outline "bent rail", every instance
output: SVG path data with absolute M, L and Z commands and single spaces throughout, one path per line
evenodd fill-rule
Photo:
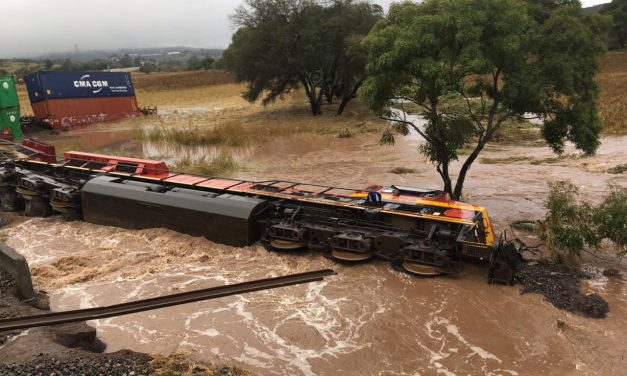
M 110 306 L 52 313 L 18 318 L 0 319 L 0 331 L 5 331 L 60 324 L 106 318 L 195 302 L 251 292 L 311 282 L 320 281 L 325 277 L 336 274 L 333 270 L 326 269 L 314 271 L 241 283 L 198 290 L 125 303 Z

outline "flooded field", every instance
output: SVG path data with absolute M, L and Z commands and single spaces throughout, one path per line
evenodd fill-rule
M 384 261 L 352 266 L 336 264 L 315 253 L 272 253 L 257 245 L 239 249 L 162 229 L 131 231 L 79 222 L 65 222 L 57 217 L 34 219 L 16 216 L 11 224 L 0 230 L 8 245 L 23 253 L 31 265 L 35 286 L 49 292 L 54 311 L 109 305 L 136 299 L 322 268 L 332 268 L 339 273 L 323 282 L 249 294 L 92 322 L 110 352 L 124 348 L 151 353 L 187 352 L 195 358 L 237 364 L 263 375 L 320 375 L 343 374 L 376 375 L 482 375 L 569 374 L 596 375 L 619 374 L 626 367 L 627 287 L 625 280 L 602 277 L 600 266 L 586 266 L 595 278 L 582 284 L 585 292 L 599 292 L 610 304 L 608 319 L 592 320 L 558 310 L 535 294 L 520 295 L 518 287 L 487 285 L 485 268 L 469 265 L 459 276 L 422 280 L 393 271 Z M 440 188 L 440 180 L 431 165 L 416 152 L 421 140 L 413 136 L 398 138 L 395 147 L 378 144 L 379 132 L 360 132 L 343 139 L 333 132 L 297 133 L 229 148 L 239 167 L 233 174 L 237 178 L 265 180 L 272 178 L 358 188 L 374 184 L 398 184 L 426 188 Z M 597 202 L 606 192 L 609 181 L 627 187 L 626 174 L 609 174 L 607 170 L 627 160 L 627 136 L 605 137 L 598 155 L 582 158 L 570 147 L 563 158 L 556 158 L 547 147 L 538 144 L 490 145 L 473 167 L 467 179 L 465 200 L 487 207 L 499 232 L 515 219 L 541 219 L 549 181 L 567 179 L 579 186 L 583 198 Z M 99 125 L 54 135 L 38 134 L 39 139 L 54 142 L 61 151 L 73 149 L 167 160 L 171 165 L 188 158 L 202 160 L 221 152 L 222 146 L 206 145 L 189 146 L 151 140 L 145 134 L 171 116 L 230 117 L 216 104 L 163 110 L 163 118 L 153 117 L 111 125 Z M 346 123 L 358 130 L 364 121 L 360 114 L 348 114 Z M 400 175 L 389 172 L 396 167 L 412 168 L 416 172 Z M 249 105 L 233 101 L 239 110 Z
M 627 326 L 627 286 L 623 280 L 609 280 L 593 267 L 596 277 L 583 288 L 601 294 L 611 304 L 608 319 L 594 320 L 559 311 L 536 295 L 520 295 L 517 288 L 486 285 L 486 269 L 470 265 L 459 276 L 434 279 L 416 279 L 394 271 L 382 261 L 350 267 L 332 263 L 318 254 L 282 254 L 269 252 L 258 246 L 236 249 L 162 229 L 134 231 L 103 227 L 81 222 L 64 222 L 59 218 L 35 219 L 18 218 L 1 232 L 8 244 L 23 253 L 32 265 L 36 287 L 50 291 L 52 309 L 63 310 L 106 305 L 175 292 L 329 267 L 339 273 L 323 282 L 193 304 L 92 322 L 111 352 L 124 348 L 145 352 L 167 354 L 183 350 L 200 359 L 238 363 L 251 370 L 267 375 L 362 374 L 396 375 L 433 374 L 457 375 L 468 374 L 510 375 L 529 374 L 613 374 L 625 367 L 626 339 L 622 337 Z M 398 183 L 420 187 L 440 187 L 431 165 L 417 157 L 416 149 L 420 141 L 416 137 L 401 138 L 395 147 L 379 146 L 376 134 L 345 138 L 305 135 L 272 140 L 255 147 L 238 149 L 237 156 L 247 166 L 235 176 L 254 179 L 278 178 L 359 188 L 374 183 Z M 609 181 L 627 185 L 625 176 L 605 173 L 606 169 L 627 159 L 626 138 L 605 138 L 598 156 L 586 158 L 571 157 L 534 164 L 523 161 L 504 164 L 475 164 L 467 184 L 468 200 L 486 206 L 500 230 L 515 218 L 541 218 L 548 180 L 569 179 L 581 187 L 584 198 L 595 199 L 603 194 Z M 182 150 L 131 137 L 136 130 L 97 126 L 92 129 L 73 131 L 62 137 L 78 137 L 84 145 L 95 149 L 125 152 L 174 161 Z M 483 157 L 495 159 L 522 156 L 541 161 L 553 157 L 545 146 L 498 146 L 490 147 Z M 388 172 L 396 166 L 409 166 L 417 170 L 415 174 L 397 175 Z M 208 153 L 210 148 L 185 149 L 191 153 Z

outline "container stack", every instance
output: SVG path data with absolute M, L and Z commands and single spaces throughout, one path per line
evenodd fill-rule
M 19 100 L 18 98 L 14 80 L 12 76 L 0 76 L 0 132 L 2 138 L 11 138 L 19 142 L 23 137 L 20 121 L 20 115 Z
M 26 81 L 29 97 L 35 117 L 55 128 L 69 128 L 73 126 L 118 120 L 139 115 L 133 84 L 129 73 L 117 72 L 39 72 L 27 76 Z

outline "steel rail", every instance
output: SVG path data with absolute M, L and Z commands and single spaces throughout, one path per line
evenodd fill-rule
M 214 287 L 130 302 L 108 306 L 30 316 L 25 317 L 4 319 L 0 320 L 0 332 L 5 331 L 61 324 L 106 318 L 151 310 L 212 299 L 234 295 L 258 291 L 323 280 L 324 277 L 336 274 L 332 269 L 320 270 L 272 278 L 258 280 L 223 286 Z

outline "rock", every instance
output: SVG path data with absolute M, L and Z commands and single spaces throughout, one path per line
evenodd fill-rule
M 45 356 L 39 359 L 35 362 L 31 362 L 7 364 L 0 364 L 0 376 L 17 375 L 123 375 L 152 374 L 154 370 L 150 363 L 151 359 L 148 355 L 125 351 L 109 354 L 95 354 L 91 356 L 76 357 L 65 359 L 57 359 L 53 357 Z M 113 371 L 112 364 L 119 365 Z

